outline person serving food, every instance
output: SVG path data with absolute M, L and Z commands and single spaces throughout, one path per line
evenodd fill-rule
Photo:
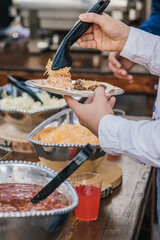
M 159 224 L 159 230 L 160 228 L 160 146 L 160 86 L 159 84 L 157 98 L 157 104 L 155 112 L 155 121 L 144 120 L 140 121 L 133 121 L 117 116 L 113 116 L 113 107 L 115 103 L 115 97 L 106 98 L 104 90 L 102 87 L 95 88 L 94 97 L 88 98 L 84 105 L 78 102 L 70 96 L 64 96 L 69 106 L 75 113 L 78 117 L 81 124 L 91 130 L 95 135 L 99 137 L 100 145 L 105 152 L 111 154 L 122 154 L 126 155 L 135 161 L 139 163 L 147 164 L 156 167 L 158 171 L 157 181 L 158 191 L 158 201 L 157 205 Z M 154 75 L 160 76 L 160 37 L 132 27 L 130 27 L 120 21 L 114 19 L 106 14 L 99 15 L 92 13 L 79 15 L 80 21 L 90 22 L 94 23 L 82 37 L 77 42 L 80 47 L 89 48 L 94 48 L 105 51 L 117 51 L 121 56 L 126 58 L 133 62 L 143 65 Z

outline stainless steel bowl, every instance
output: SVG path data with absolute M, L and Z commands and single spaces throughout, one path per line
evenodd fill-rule
M 70 205 L 64 208 L 46 211 L 39 211 L 17 212 L 0 212 L 0 239 L 7 240 L 42 240 L 51 239 L 55 240 L 59 238 L 69 214 L 78 204 L 78 197 L 76 192 L 69 182 L 66 181 L 60 185 L 60 186 L 57 190 L 61 192 L 66 196 L 69 201 Z M 0 164 L 0 183 L 9 183 L 14 181 L 16 183 L 26 183 L 31 184 L 44 185 L 47 183 L 55 176 L 56 172 L 48 168 L 38 164 L 29 162 L 17 161 L 2 161 Z
M 13 108 L 11 109 L 0 108 L 0 116 L 7 122 L 11 124 L 21 131 L 29 133 L 31 131 L 38 125 L 45 120 L 54 114 L 64 109 L 67 105 L 67 104 L 64 105 L 60 107 L 48 108 L 46 108 L 37 110 L 30 112 L 32 111 L 28 111 L 20 109 Z M 13 97 L 21 96 L 22 94 L 22 92 L 18 90 L 17 89 L 17 88 L 9 84 L 0 88 L 0 100 L 2 97 L 2 93 L 4 90 L 8 93 L 7 94 L 14 96 Z M 31 89 L 34 91 L 41 91 L 41 90 L 34 88 Z
M 46 120 L 38 126 L 27 136 L 27 140 L 32 143 L 38 156 L 39 156 L 41 163 L 59 172 L 68 162 L 69 161 L 86 145 L 78 144 L 66 144 L 44 143 L 33 139 L 36 134 L 40 132 L 44 128 L 52 126 L 57 127 L 63 124 L 76 124 L 78 123 L 78 119 L 71 109 L 67 109 L 58 113 L 53 115 L 53 116 Z M 104 151 L 101 149 L 99 144 L 92 144 L 92 145 L 95 149 L 95 151 L 90 157 L 78 170 L 79 171 L 87 170 L 89 171 L 93 171 L 100 165 L 101 161 L 100 157 L 104 155 Z

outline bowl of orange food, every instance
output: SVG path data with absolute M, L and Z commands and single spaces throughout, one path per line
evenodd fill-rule
M 30 201 L 33 196 L 56 175 L 56 172 L 44 166 L 34 163 L 22 161 L 1 161 L 0 164 L 0 233 L 0 239 L 7 240 L 35 240 L 58 239 L 63 231 L 63 229 L 71 211 L 78 205 L 78 197 L 76 192 L 69 182 L 65 181 L 49 196 L 45 200 L 35 204 L 31 203 Z
M 95 148 L 94 152 L 88 160 L 78 168 L 76 172 L 91 171 L 95 171 L 101 163 L 102 159 L 101 157 L 104 156 L 104 152 L 100 147 L 98 138 L 86 128 L 80 125 L 78 119 L 71 109 L 66 109 L 54 115 L 46 120 L 38 126 L 28 135 L 27 140 L 32 143 L 36 152 L 40 159 L 40 163 L 55 170 L 59 172 L 88 142 Z

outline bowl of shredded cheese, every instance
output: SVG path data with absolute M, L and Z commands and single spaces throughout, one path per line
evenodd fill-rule
M 53 115 L 38 126 L 28 135 L 27 140 L 32 143 L 38 156 L 40 160 L 40 163 L 57 171 L 58 172 L 63 169 L 68 162 L 89 142 L 95 149 L 94 153 L 91 156 L 76 172 L 90 171 L 94 171 L 98 168 L 101 163 L 102 159 L 101 157 L 104 156 L 104 152 L 100 147 L 98 138 L 86 128 L 79 124 L 78 119 L 71 109 L 66 109 Z
M 54 96 L 44 91 L 34 88 L 32 88 L 32 91 L 36 92 L 36 95 L 42 100 L 43 104 L 37 101 L 37 102 L 32 99 L 28 94 L 23 92 L 19 90 L 15 87 L 10 84 L 9 84 L 0 88 L 0 116 L 7 122 L 20 130 L 24 132 L 28 132 L 28 133 L 38 125 L 45 120 L 55 113 L 56 113 L 62 110 L 67 107 L 66 101 L 62 98 L 58 98 L 56 95 Z

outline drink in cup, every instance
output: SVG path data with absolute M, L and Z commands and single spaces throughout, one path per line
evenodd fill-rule
M 83 172 L 85 173 L 80 173 L 75 175 L 71 178 L 71 182 L 75 188 L 77 192 L 79 199 L 79 203 L 75 211 L 76 218 L 79 220 L 86 221 L 92 221 L 97 219 L 98 217 L 100 201 L 101 192 L 102 178 L 99 174 L 87 172 Z

